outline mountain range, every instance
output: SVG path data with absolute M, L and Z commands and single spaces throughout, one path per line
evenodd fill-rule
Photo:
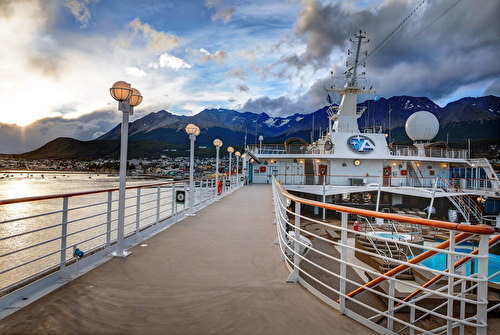
M 238 112 L 234 110 L 220 109 L 206 109 L 192 117 L 176 115 L 164 110 L 151 113 L 129 124 L 129 143 L 138 142 L 129 147 L 129 157 L 143 157 L 147 155 L 158 156 L 165 153 L 164 149 L 173 148 L 186 149 L 189 144 L 188 136 L 185 132 L 186 124 L 193 123 L 202 130 L 196 141 L 197 146 L 213 147 L 212 141 L 217 138 L 221 139 L 226 147 L 257 143 L 259 136 L 263 136 L 265 143 L 281 143 L 289 137 L 299 137 L 309 142 L 318 138 L 320 131 L 325 131 L 328 127 L 327 112 L 329 105 L 309 114 L 297 114 L 281 117 L 272 117 L 265 113 Z M 433 113 L 440 122 L 440 130 L 435 140 L 445 140 L 456 143 L 470 140 L 479 140 L 500 139 L 500 96 L 487 96 L 475 98 L 467 97 L 450 103 L 442 108 L 426 97 L 397 96 L 388 99 L 382 98 L 377 101 L 368 100 L 357 105 L 366 108 L 364 113 L 358 120 L 359 128 L 381 126 L 386 131 L 390 129 L 390 140 L 400 143 L 411 143 L 404 129 L 406 120 L 412 113 L 423 110 Z M 84 158 L 91 159 L 118 156 L 121 123 L 110 131 L 95 140 L 86 142 L 67 139 L 57 139 L 34 151 L 20 155 L 24 157 L 53 158 Z M 57 141 L 63 141 L 65 146 L 57 146 Z M 108 150 L 99 152 L 99 146 Z M 56 146 L 64 149 L 54 151 Z

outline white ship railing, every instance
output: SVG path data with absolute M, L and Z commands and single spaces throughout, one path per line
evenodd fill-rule
M 306 181 L 310 181 L 308 185 L 322 185 L 324 179 L 327 185 L 336 186 L 367 186 L 371 184 L 377 184 L 381 181 L 381 176 L 351 175 L 324 175 L 324 176 L 291 172 L 282 174 L 274 174 L 279 181 L 286 185 L 306 185 Z M 494 192 L 499 189 L 494 187 L 495 180 L 491 179 L 465 178 L 439 178 L 438 187 L 450 189 L 446 184 L 451 184 L 455 185 L 464 191 L 471 190 L 475 191 Z M 436 177 L 384 176 L 382 179 L 383 186 L 390 187 L 410 187 L 432 189 L 436 181 Z M 290 167 L 299 166 L 298 164 L 294 165 L 290 163 Z
M 326 148 L 322 144 L 309 145 L 291 144 L 293 145 L 275 144 L 265 144 L 261 145 L 249 145 L 248 148 L 254 155 L 270 155 L 293 154 L 334 154 L 334 149 L 331 145 Z M 415 146 L 388 146 L 391 156 L 414 157 L 428 157 L 454 159 L 468 159 L 468 150 L 462 149 L 440 148 L 426 148 L 422 151 L 419 151 Z
M 426 157 L 442 158 L 457 159 L 468 159 L 468 150 L 464 149 L 437 148 L 425 148 L 421 153 L 416 147 L 412 146 L 401 146 L 393 145 L 388 147 L 392 156 L 403 156 Z
M 79 274 L 79 269 L 109 259 L 110 253 L 116 250 L 118 211 L 118 188 L 48 196 L 0 200 L 0 209 L 3 221 L 0 221 L 0 310 L 32 292 L 36 292 L 61 280 L 68 279 Z M 125 239 L 124 244 L 127 248 L 183 219 L 189 211 L 189 180 L 176 182 L 167 182 L 138 186 L 128 187 L 126 192 L 125 223 Z M 214 178 L 196 180 L 194 194 L 194 212 L 215 201 L 216 187 Z M 223 177 L 220 198 L 242 185 L 240 181 L 237 185 L 236 178 Z M 84 253 L 83 258 L 74 255 L 77 249 Z
M 499 275 L 500 271 L 488 272 L 489 249 L 500 240 L 500 235 L 490 236 L 495 230 L 486 224 L 474 226 L 366 210 L 308 200 L 290 194 L 273 177 L 273 196 L 276 216 L 277 238 L 275 243 L 279 245 L 282 258 L 290 271 L 289 282 L 298 282 L 318 297 L 347 316 L 382 334 L 415 334 L 426 333 L 440 334 L 465 333 L 488 334 L 488 312 L 498 308 L 500 304 L 488 302 L 488 282 Z M 389 258 L 356 246 L 356 237 L 365 237 L 369 234 L 354 230 L 348 221 L 348 214 L 356 214 L 368 217 L 419 225 L 424 229 L 432 231 L 438 229 L 448 240 L 431 245 L 423 245 L 412 238 L 405 240 L 393 240 L 376 237 L 412 249 L 416 256 L 408 261 Z M 305 215 L 307 205 L 338 212 L 342 220 L 340 225 Z M 429 269 L 420 263 L 433 255 L 444 255 L 448 265 L 454 265 L 444 271 Z M 396 268 L 381 273 L 359 259 L 380 259 L 398 264 Z M 416 280 L 400 279 L 397 275 L 405 271 L 410 271 L 428 278 Z M 313 230 L 308 230 L 300 223 L 304 220 L 315 225 Z M 468 273 L 465 267 L 472 262 L 477 264 L 477 269 Z M 460 250 L 467 241 L 471 243 L 467 253 Z M 300 235 L 307 236 L 311 243 L 306 243 Z M 331 239 L 318 232 L 326 230 Z

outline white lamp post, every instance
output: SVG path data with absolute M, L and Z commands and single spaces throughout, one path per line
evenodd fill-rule
M 216 187 L 216 196 L 215 198 L 217 202 L 219 197 L 218 191 L 218 187 L 219 177 L 218 179 L 219 171 L 219 154 L 220 148 L 222 145 L 223 144 L 221 140 L 217 139 L 216 138 L 213 142 L 213 143 L 216 148 Z
M 236 187 L 238 187 L 239 183 L 239 159 L 240 155 L 241 155 L 239 151 L 236 151 L 235 154 L 237 156 L 236 159 L 237 164 L 236 183 Z
M 259 138 L 260 145 L 259 154 L 262 154 L 262 143 L 263 139 L 264 139 L 262 135 L 260 135 Z
M 246 180 L 246 165 L 247 167 L 246 160 L 246 155 L 244 154 L 241 155 L 242 163 L 242 174 L 243 180 Z M 245 185 L 244 183 L 243 181 L 243 185 Z
M 229 173 L 230 189 L 232 188 L 232 155 L 233 151 L 234 153 L 234 148 L 232 147 L 228 147 L 227 150 L 229 153 Z
M 190 143 L 190 180 L 189 203 L 189 207 L 188 216 L 195 216 L 193 209 L 194 207 L 194 143 L 197 137 L 200 133 L 200 129 L 196 125 L 192 124 L 188 124 L 185 129 L 186 133 L 189 135 Z
M 133 107 L 137 106 L 141 103 L 143 98 L 138 90 L 129 86 L 131 85 L 123 81 L 118 81 L 110 89 L 110 95 L 120 103 L 118 109 L 123 112 L 121 132 L 120 168 L 119 177 L 119 203 L 118 216 L 117 239 L 117 250 L 112 254 L 117 257 L 127 257 L 131 252 L 124 252 L 123 248 L 124 244 L 124 229 L 125 207 L 126 185 L 127 156 L 128 138 L 128 131 L 129 115 L 133 115 Z

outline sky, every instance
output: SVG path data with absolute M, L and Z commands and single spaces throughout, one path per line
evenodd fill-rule
M 369 56 L 364 59 L 367 84 L 378 89 L 377 96 L 388 98 L 398 95 L 426 96 L 441 106 L 467 96 L 500 95 L 500 1 L 484 0 L 345 0 L 341 1 L 295 0 L 188 0 L 0 0 L 0 153 L 19 153 L 33 150 L 58 137 L 68 137 L 87 141 L 104 134 L 120 123 L 122 116 L 108 90 L 117 81 L 126 81 L 141 92 L 144 101 L 135 109 L 131 122 L 150 113 L 165 110 L 181 115 L 194 115 L 207 108 L 221 108 L 280 116 L 312 112 L 326 106 L 324 87 L 335 83 L 350 59 L 346 52 L 355 46 L 349 40 L 356 32 L 365 31 L 369 42 L 362 46 Z M 357 98 L 373 99 L 375 94 Z

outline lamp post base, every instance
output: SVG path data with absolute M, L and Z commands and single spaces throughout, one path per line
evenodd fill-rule
M 190 217 L 194 217 L 197 215 L 194 213 L 190 214 L 185 215 L 187 216 Z
M 113 257 L 121 258 L 125 258 L 130 255 L 133 253 L 131 252 L 125 251 L 124 250 L 122 254 L 118 254 L 118 253 L 119 252 L 115 251 L 110 254 Z

